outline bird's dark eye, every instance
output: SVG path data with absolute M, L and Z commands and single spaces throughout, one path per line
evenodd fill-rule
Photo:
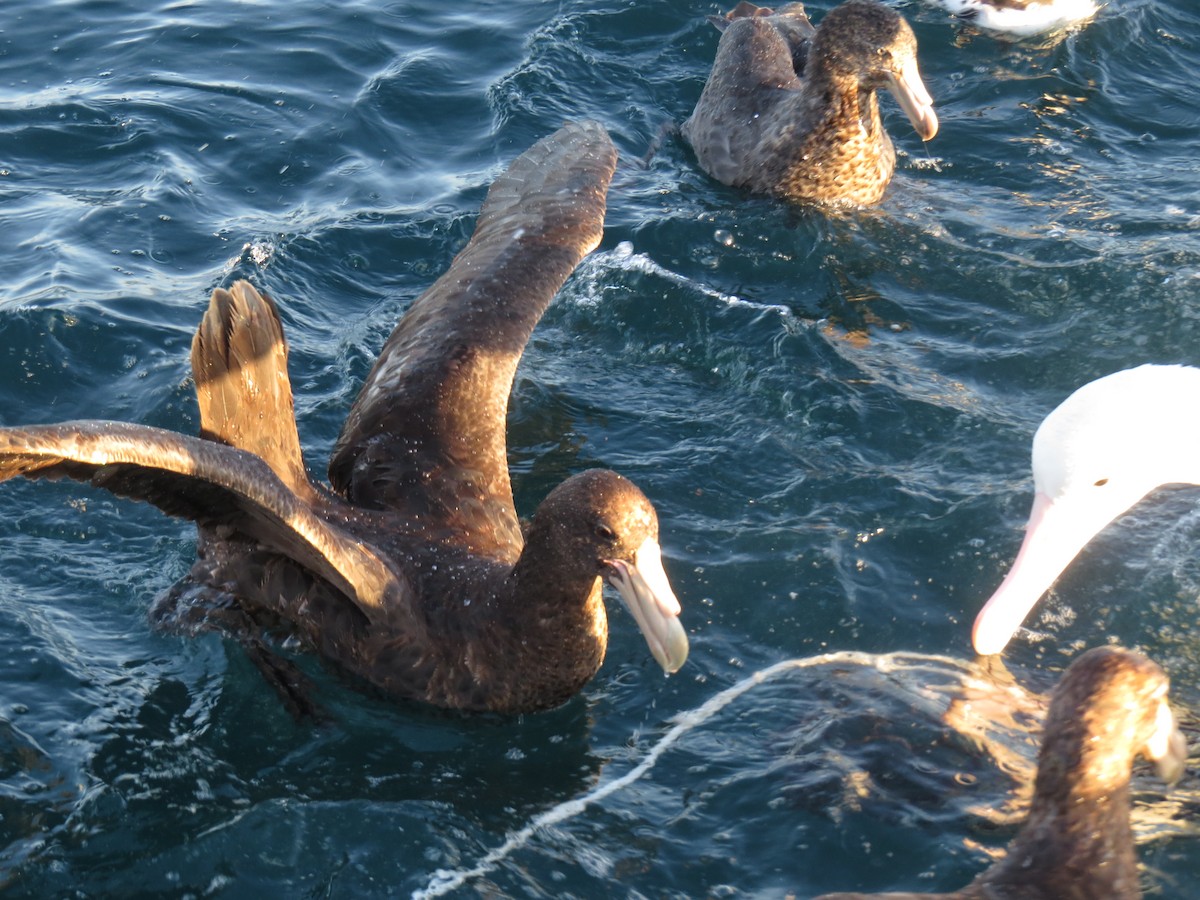
M 1102 478 L 1094 482 L 1094 486 L 1098 487 L 1102 487 L 1108 483 L 1108 478 Z
M 616 537 L 615 531 L 610 527 L 603 523 L 597 523 L 594 527 L 595 534 L 604 541 L 613 541 Z

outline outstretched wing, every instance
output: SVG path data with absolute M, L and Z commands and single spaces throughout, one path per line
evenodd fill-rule
M 52 479 L 67 478 L 101 487 L 123 497 L 149 502 L 168 514 L 187 518 L 209 528 L 231 527 L 270 550 L 290 558 L 325 580 L 352 599 L 369 620 L 379 620 L 385 613 L 386 597 L 404 595 L 404 586 L 371 548 L 319 517 L 281 481 L 261 458 L 242 450 L 156 428 L 123 423 L 89 420 L 50 425 L 0 429 L 0 481 L 17 476 Z
M 400 511 L 431 524 L 450 525 L 468 547 L 493 551 L 520 550 L 521 540 L 512 500 L 505 440 L 507 407 L 517 363 L 538 320 L 575 266 L 601 240 L 607 188 L 615 168 L 616 152 L 602 125 L 586 122 L 567 125 L 520 155 L 490 188 L 472 237 L 444 275 L 412 304 L 388 339 L 348 417 L 330 463 L 330 479 L 355 505 Z

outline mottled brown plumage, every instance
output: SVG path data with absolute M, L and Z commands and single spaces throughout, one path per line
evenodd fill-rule
M 1155 761 L 1161 776 L 1171 783 L 1182 773 L 1188 748 L 1166 703 L 1168 680 L 1160 667 L 1140 654 L 1113 646 L 1090 650 L 1073 662 L 1054 690 L 1046 719 L 1029 817 L 1009 847 L 1007 855 L 961 890 L 949 893 L 836 893 L 823 895 L 816 900 L 1048 900 L 1133 900 L 1141 896 L 1130 820 L 1129 782 L 1134 758 L 1140 753 Z
M 896 12 L 872 0 L 849 0 L 828 13 L 814 31 L 800 3 L 788 4 L 777 12 L 743 2 L 717 24 L 723 31 L 712 71 L 697 105 L 682 129 L 704 170 L 721 182 L 798 202 L 866 206 L 878 203 L 893 175 L 896 151 L 880 120 L 875 91 L 886 86 L 894 95 L 924 141 L 934 137 L 938 123 L 917 68 L 915 38 L 910 27 Z
M 601 578 L 618 588 L 664 669 L 677 670 L 688 653 L 676 602 L 660 563 L 656 511 L 639 489 L 616 473 L 596 469 L 573 476 L 546 496 L 522 537 L 510 488 L 505 437 L 507 404 L 517 364 L 532 330 L 564 280 L 601 238 L 607 188 L 617 155 L 601 125 L 568 125 L 518 157 L 490 190 L 471 240 L 444 275 L 412 304 L 386 343 L 345 424 L 329 468 L 333 490 L 310 481 L 301 456 L 281 325 L 273 303 L 244 281 L 215 292 L 193 342 L 192 359 L 202 423 L 199 439 L 138 425 L 91 421 L 0 430 L 0 477 L 73 478 L 195 520 L 199 526 L 198 559 L 189 576 L 156 609 L 157 620 L 191 628 L 282 620 L 328 658 L 392 694 L 450 708 L 518 712 L 556 706 L 578 691 L 600 667 L 608 641 Z

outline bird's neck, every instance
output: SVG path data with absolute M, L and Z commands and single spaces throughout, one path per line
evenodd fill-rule
M 596 617 L 597 607 L 603 615 L 600 580 L 594 572 L 582 568 L 552 541 L 538 542 L 535 535 L 530 535 L 509 577 L 509 589 L 505 593 L 505 602 L 509 610 L 523 618 L 550 625 L 557 623 L 561 625 L 587 623 Z
M 823 119 L 828 122 L 842 123 L 843 127 L 848 123 L 856 123 L 868 137 L 874 137 L 882 129 L 875 88 L 864 87 L 857 76 L 835 71 L 819 65 L 813 73 L 808 88 L 811 96 L 822 98 Z
M 520 557 L 510 573 L 508 589 L 504 594 L 502 618 L 514 624 L 520 638 L 519 653 L 527 662 L 520 663 L 527 689 L 559 690 L 563 702 L 578 691 L 598 670 L 605 655 L 608 631 L 600 580 L 594 571 L 583 567 L 565 551 L 561 543 L 535 526 L 531 529 Z
M 575 551 L 574 547 L 549 515 L 541 515 L 544 509 L 540 508 L 528 523 L 519 557 L 512 569 L 512 602 L 524 610 L 543 609 L 548 611 L 566 606 L 581 608 L 598 580 L 595 565 Z
M 1117 784 L 1100 785 L 1089 777 L 1086 759 L 1075 758 L 1070 775 L 1046 780 L 1041 769 L 1028 819 L 1003 860 L 983 878 L 990 885 L 1008 887 L 1017 891 L 1038 886 L 1044 895 L 1064 898 L 1105 897 L 1114 900 L 1132 900 L 1141 896 L 1131 828 L 1128 771 Z M 1052 789 L 1045 786 L 1050 780 L 1056 781 Z

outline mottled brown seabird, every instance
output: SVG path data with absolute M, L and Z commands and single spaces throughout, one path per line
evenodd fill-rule
M 849 0 L 827 13 L 815 30 L 800 3 L 789 3 L 777 11 L 743 1 L 724 17 L 712 19 L 722 33 L 713 67 L 698 104 L 681 129 L 703 169 L 720 182 L 801 203 L 870 207 L 881 200 L 895 169 L 895 149 L 880 120 L 876 91 L 886 87 L 894 96 L 923 141 L 934 137 L 939 123 L 918 70 L 916 38 L 901 15 L 874 0 Z
M 540 503 L 523 535 L 514 507 L 506 452 L 506 414 L 517 363 L 538 320 L 575 266 L 601 239 L 607 191 L 617 154 L 602 126 L 578 122 L 540 141 L 514 161 L 489 191 L 472 237 L 445 274 L 413 303 L 390 335 L 349 414 L 329 465 L 331 489 L 309 479 L 301 454 L 281 324 L 274 303 L 244 280 L 215 291 L 192 344 L 192 363 L 200 409 L 200 438 L 140 425 L 97 420 L 0 430 L 0 478 L 70 478 L 149 503 L 199 524 L 198 558 L 184 585 L 168 594 L 179 607 L 161 617 L 181 621 L 197 616 L 195 596 L 216 597 L 253 621 L 282 620 L 324 656 L 392 695 L 457 709 L 514 713 L 554 707 L 578 692 L 601 666 L 608 641 L 602 579 L 618 588 L 662 668 L 673 673 L 689 651 L 676 600 L 661 564 L 656 511 L 636 485 L 609 470 L 588 470 L 565 480 Z

